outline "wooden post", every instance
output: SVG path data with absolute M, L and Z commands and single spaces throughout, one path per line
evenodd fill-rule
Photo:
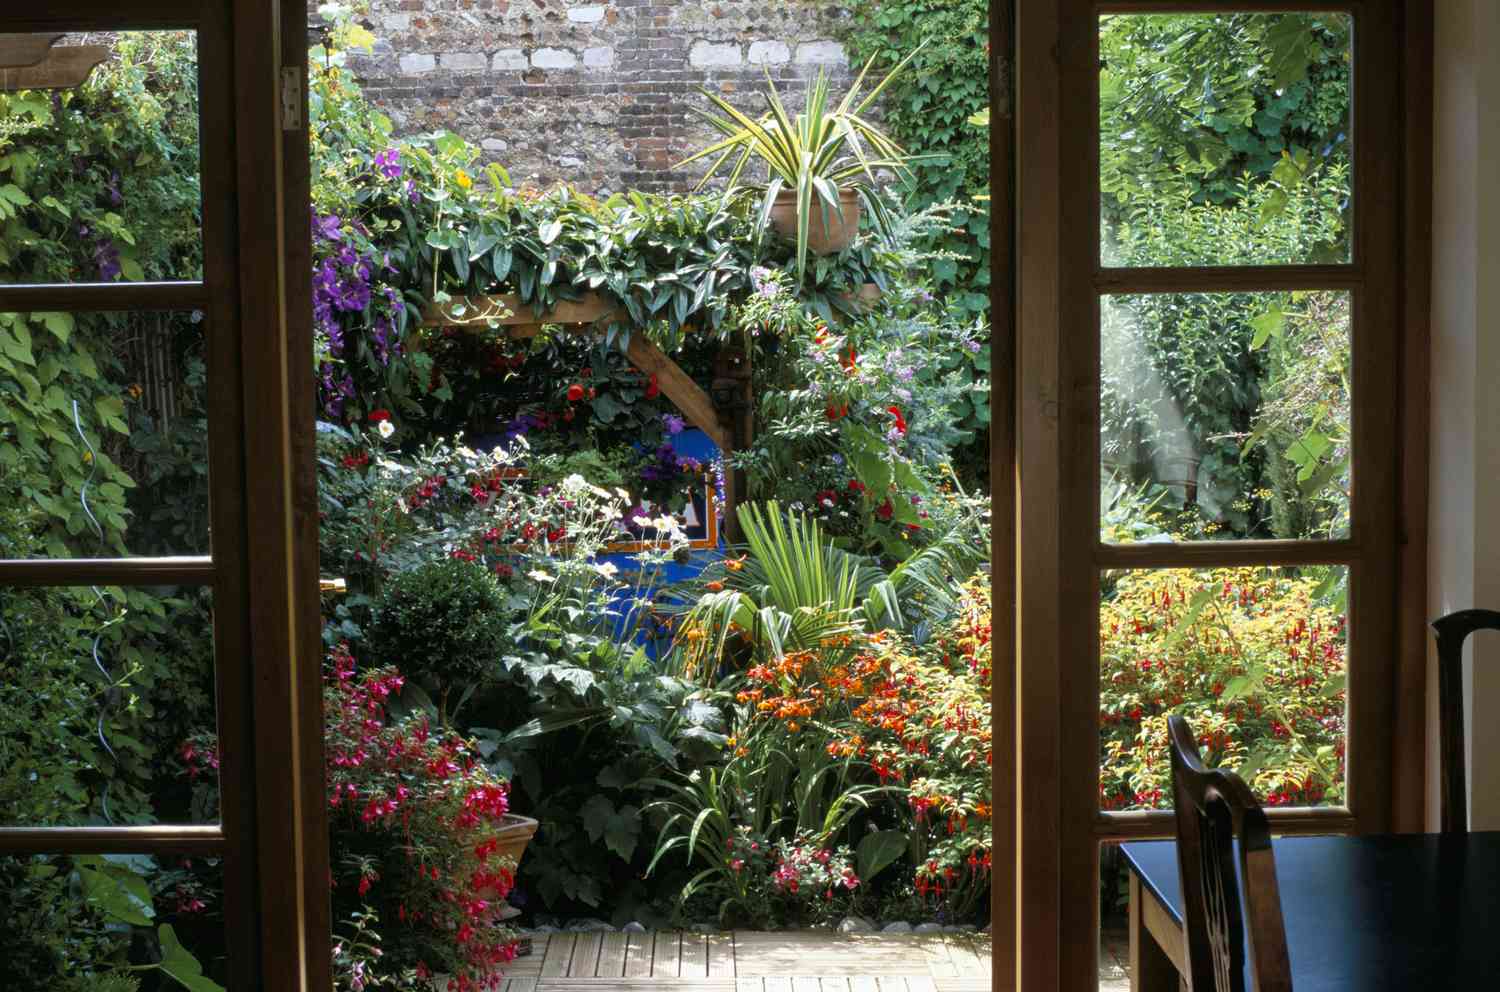
M 737 506 L 749 491 L 744 470 L 730 470 L 727 463 L 731 450 L 741 450 L 750 444 L 753 426 L 753 399 L 750 375 L 750 360 L 744 350 L 736 347 L 721 347 L 715 361 L 715 374 L 711 391 L 717 405 L 720 421 L 727 424 L 730 446 L 720 446 L 726 460 L 724 513 L 726 538 L 731 544 L 743 541 L 743 533 L 738 524 Z

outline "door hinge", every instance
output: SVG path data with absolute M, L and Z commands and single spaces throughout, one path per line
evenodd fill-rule
M 302 74 L 299 67 L 285 67 L 281 69 L 280 91 L 282 127 L 284 131 L 296 131 L 302 129 Z

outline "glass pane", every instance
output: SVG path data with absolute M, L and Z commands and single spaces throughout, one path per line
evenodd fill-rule
M 201 278 L 202 254 L 196 35 L 189 32 L 129 32 L 105 37 L 109 43 L 83 45 L 67 37 L 51 50 L 47 61 L 33 69 L 10 70 L 0 82 L 0 279 L 0 284 L 81 283 Z M 20 89 L 24 84 L 58 84 L 56 72 L 46 72 L 47 81 L 32 75 L 47 67 L 82 69 L 98 61 L 81 85 L 42 89 Z
M 1104 265 L 1133 267 L 1347 262 L 1350 258 L 1352 17 L 1341 13 L 1108 14 L 1100 18 L 1100 116 L 1101 258 Z
M 1344 801 L 1346 726 L 1346 565 L 1299 568 L 1135 569 L 1104 574 L 1100 610 L 1101 673 L 1100 806 L 1107 810 L 1171 807 L 1171 781 L 1166 728 L 1168 715 L 1184 715 L 1197 733 L 1205 765 L 1239 771 L 1265 806 L 1339 805 Z
M 191 975 L 190 956 L 208 978 L 224 984 L 227 975 L 222 907 L 223 871 L 219 859 L 114 854 L 110 855 L 76 855 L 0 856 L 0 906 L 6 906 L 6 952 L 0 963 L 0 985 L 16 992 L 161 992 L 184 987 L 158 967 L 166 959 L 178 975 Z
M 206 384 L 207 327 L 198 313 L 0 313 L 0 502 L 9 507 L 0 530 L 0 558 L 61 558 L 204 554 L 209 550 Z
M 1104 297 L 1101 315 L 1101 540 L 1112 543 L 1255 539 L 1333 539 L 1348 534 L 1351 484 L 1350 353 L 1350 295 L 1342 291 L 1240 294 L 1148 294 Z
M 81 588 L 0 588 L 0 826 L 116 825 L 217 822 L 218 787 L 211 603 L 208 589 Z M 0 506 L 0 527 L 7 510 Z

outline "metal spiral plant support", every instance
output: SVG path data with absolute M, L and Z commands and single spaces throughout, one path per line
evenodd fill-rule
M 105 687 L 96 720 L 96 736 L 113 764 L 113 771 L 118 772 L 119 759 L 108 738 L 106 730 L 106 722 L 118 698 L 112 674 L 104 663 L 100 651 L 102 629 L 95 634 L 91 644 L 91 655 L 94 664 L 104 678 Z M 84 445 L 88 456 L 89 471 L 80 488 L 79 499 L 81 507 L 97 538 L 96 552 L 102 552 L 104 545 L 104 534 L 102 526 L 93 513 L 88 501 L 88 492 L 98 470 L 98 454 L 82 429 L 78 402 L 75 398 L 72 403 L 75 432 Z M 101 795 L 101 812 L 106 824 L 114 824 L 109 809 L 109 796 L 113 775 L 105 779 Z M 107 605 L 107 600 L 98 586 L 89 586 L 96 598 L 94 606 Z

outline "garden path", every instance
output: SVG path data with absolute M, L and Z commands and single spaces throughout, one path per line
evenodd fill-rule
M 664 931 L 660 932 L 559 933 L 533 936 L 533 953 L 508 965 L 504 992 L 602 992 L 606 989 L 644 992 L 648 989 L 667 989 L 682 992 L 991 992 L 989 937 L 970 933 L 903 934 L 861 934 L 741 931 L 708 933 Z

